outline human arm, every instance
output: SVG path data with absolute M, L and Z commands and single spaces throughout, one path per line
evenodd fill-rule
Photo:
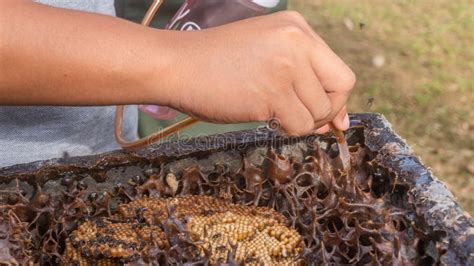
M 303 134 L 325 125 L 339 114 L 333 123 L 343 129 L 344 108 L 347 97 L 355 81 L 353 73 L 309 27 L 301 17 L 293 12 L 284 12 L 246 20 L 197 32 L 182 32 L 151 29 L 116 18 L 50 7 L 27 1 L 0 1 L 0 104 L 9 105 L 101 105 L 146 103 L 170 106 L 204 120 L 223 123 L 255 121 L 263 121 L 277 117 L 285 130 L 291 134 Z

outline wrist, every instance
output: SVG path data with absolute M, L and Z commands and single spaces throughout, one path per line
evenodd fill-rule
M 162 30 L 154 30 L 154 43 L 153 47 L 149 48 L 148 54 L 140 64 L 138 78 L 137 82 L 141 83 L 144 88 L 144 92 L 145 96 L 144 103 L 175 107 L 178 96 L 182 81 L 177 73 L 181 62 L 180 49 L 177 47 L 181 41 L 178 34 L 174 32 Z

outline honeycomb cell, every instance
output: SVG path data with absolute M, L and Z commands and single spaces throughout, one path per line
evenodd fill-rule
M 123 261 L 129 261 L 147 253 L 148 249 L 153 245 L 163 249 L 167 244 L 166 238 L 162 230 L 157 226 L 145 225 L 136 221 L 126 222 L 113 222 L 104 218 L 93 220 L 88 220 L 79 225 L 77 229 L 70 234 L 70 243 L 75 247 L 87 258 L 100 258 L 119 259 Z
M 201 242 L 199 246 L 202 255 L 210 254 L 210 260 L 211 264 L 216 264 L 220 262 L 225 262 L 231 252 L 235 253 L 235 260 L 243 262 L 250 265 L 273 265 L 277 264 L 292 265 L 296 265 L 302 261 L 296 257 L 303 251 L 304 244 L 301 237 L 298 232 L 278 222 L 276 219 L 259 216 L 251 216 L 238 214 L 229 211 L 208 216 L 196 216 L 191 218 L 187 225 L 188 230 L 192 235 L 194 241 Z

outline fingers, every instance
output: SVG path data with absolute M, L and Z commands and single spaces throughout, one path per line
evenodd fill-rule
M 298 26 L 308 37 L 311 40 L 308 49 L 310 54 L 309 56 L 313 70 L 319 81 L 319 82 L 327 93 L 331 103 L 332 110 L 329 116 L 332 118 L 338 114 L 345 105 L 348 99 L 350 92 L 354 86 L 356 79 L 354 74 L 352 71 L 330 48 L 311 28 L 303 17 L 299 13 L 292 11 L 288 12 L 283 12 L 281 15 L 291 23 Z
M 335 94 L 336 95 L 344 97 L 345 100 L 354 86 L 356 81 L 355 75 L 349 67 L 329 48 L 316 44 L 314 49 L 311 51 L 310 60 L 314 71 L 326 92 Z M 338 106 L 336 104 L 335 108 L 337 107 L 342 108 L 342 105 Z
M 284 16 L 292 23 L 300 28 L 309 38 L 313 40 L 313 45 L 314 49 L 312 49 L 313 54 L 311 56 L 313 67 L 319 78 L 322 85 L 327 92 L 338 92 L 342 90 L 346 91 L 350 91 L 355 83 L 355 76 L 351 69 L 343 62 L 341 58 L 336 55 L 320 36 L 316 34 L 312 28 L 308 24 L 302 15 L 294 11 L 284 12 Z
M 344 106 L 339 112 L 336 116 L 332 121 L 333 125 L 338 129 L 344 131 L 348 129 L 350 125 L 349 120 L 349 118 L 346 110 L 346 106 Z
M 308 105 L 307 101 L 319 102 L 322 98 L 329 98 L 331 105 L 331 112 L 327 115 L 330 119 L 325 122 L 328 122 L 338 115 L 345 112 L 341 112 L 342 108 L 346 105 L 350 92 L 353 88 L 356 80 L 355 76 L 351 69 L 334 53 L 321 37 L 317 35 L 307 23 L 303 16 L 296 12 L 292 11 L 280 12 L 281 19 L 291 24 L 296 26 L 304 32 L 308 38 L 307 47 L 312 68 L 318 80 L 318 86 L 314 87 L 317 91 L 321 86 L 327 95 L 326 97 L 322 97 L 318 93 L 318 98 L 314 98 L 316 92 L 310 93 L 305 90 L 304 96 L 299 90 L 298 95 L 312 114 L 316 122 L 319 114 L 315 114 L 315 107 Z M 335 123 L 343 128 L 343 117 L 340 122 Z M 307 81 L 299 81 L 299 83 L 312 83 Z M 308 79 L 308 77 L 297 77 L 300 79 Z M 313 97 L 307 100 L 306 97 Z M 303 85 L 305 88 L 309 85 Z M 297 86 L 299 89 L 301 86 Z M 320 124 L 317 126 L 323 126 Z
M 346 110 L 346 102 L 355 83 L 355 75 L 350 69 L 310 27 L 302 16 L 295 12 L 281 12 L 273 16 L 279 16 L 275 21 L 276 25 L 283 29 L 286 37 L 290 36 L 288 43 L 280 42 L 291 47 L 299 47 L 291 53 L 285 55 L 288 68 L 285 69 L 285 74 L 289 79 L 294 90 L 293 94 L 287 93 L 286 98 L 280 99 L 278 108 L 273 109 L 273 113 L 280 120 L 284 130 L 288 133 L 294 135 L 300 135 L 312 132 L 324 133 L 329 130 L 328 123 L 332 121 L 335 127 L 341 130 L 346 130 L 349 125 Z M 272 98 L 272 102 L 279 101 Z
M 310 69 L 311 73 L 305 73 L 301 70 L 298 70 L 305 75 L 296 75 L 296 89 L 298 96 L 312 114 L 315 121 L 315 127 L 319 128 L 318 133 L 325 133 L 330 127 L 321 127 L 330 121 L 333 120 L 337 128 L 341 130 L 346 130 L 349 126 L 349 122 L 346 111 L 346 105 L 350 92 L 355 84 L 355 78 L 351 70 L 329 49 L 320 45 L 315 46 L 319 46 L 311 51 L 310 64 Z M 332 68 L 331 72 L 326 71 L 328 68 Z
M 312 70 L 311 66 L 303 66 L 297 70 L 295 82 L 295 91 L 297 96 L 304 106 L 308 109 L 312 116 L 314 123 L 314 129 L 321 127 L 329 121 L 329 117 L 332 112 L 332 105 L 330 100 L 319 81 Z
M 332 110 L 330 115 L 329 116 L 329 120 L 333 120 L 341 111 L 346 105 L 347 101 L 348 101 L 349 93 L 347 92 L 339 92 L 341 93 L 335 92 L 331 92 L 327 94 L 332 104 Z
M 331 120 L 338 115 L 347 103 L 350 92 L 353 88 L 356 80 L 354 74 L 346 64 L 336 55 L 328 47 L 316 44 L 316 48 L 312 50 L 312 54 L 310 58 L 312 67 L 314 72 L 327 95 L 330 100 L 332 109 L 329 115 L 330 120 Z M 335 122 L 343 128 L 343 123 Z M 345 114 L 345 110 L 341 113 Z
M 290 92 L 286 95 L 285 100 L 280 101 L 279 100 L 274 109 L 275 117 L 280 120 L 282 128 L 287 134 L 292 135 L 304 135 L 310 133 L 314 130 L 314 124 L 313 117 L 310 112 L 300 100 L 294 92 Z
M 327 92 L 332 104 L 333 111 L 331 115 L 333 117 L 340 112 L 340 111 L 345 105 L 348 99 L 349 95 L 355 84 L 356 80 L 355 74 L 352 71 L 327 45 L 321 45 L 320 42 L 315 42 L 315 49 L 312 50 L 312 54 L 310 57 L 311 63 L 314 71 L 326 92 Z
M 345 104 L 333 119 L 331 115 L 332 109 L 330 100 L 324 91 L 318 80 L 312 71 L 306 72 L 302 71 L 297 75 L 296 84 L 294 90 L 296 94 L 292 94 L 288 97 L 284 107 L 278 108 L 277 116 L 280 120 L 283 127 L 284 131 L 291 135 L 302 135 L 313 132 L 320 134 L 326 133 L 330 129 L 328 122 L 332 120 L 335 127 L 341 130 L 347 130 L 349 127 L 349 121 L 346 110 Z
M 314 131 L 317 134 L 323 134 L 327 133 L 330 129 L 330 126 L 327 124 L 325 124 L 325 125 L 319 128 Z

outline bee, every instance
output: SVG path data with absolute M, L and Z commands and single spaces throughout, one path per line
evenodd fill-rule
M 213 210 L 209 209 L 204 209 L 202 212 L 203 215 L 206 216 L 213 215 L 215 212 Z
M 86 257 L 90 257 L 90 253 L 89 250 L 85 250 L 84 252 L 83 250 L 83 255 Z
M 95 220 L 95 224 L 99 227 L 105 227 L 106 225 L 105 221 L 101 219 L 100 219 L 96 221 Z
M 222 235 L 223 234 L 217 233 L 215 234 L 210 238 L 214 241 L 215 241 L 219 239 Z
M 97 239 L 96 243 L 99 244 L 105 244 L 106 243 L 105 239 L 101 237 L 102 238 L 97 238 Z
M 132 223 L 131 228 L 135 230 L 135 229 L 139 229 L 140 227 L 140 225 L 138 224 L 133 224 Z
M 367 100 L 367 106 L 371 107 L 372 106 L 375 99 L 373 96 L 370 96 Z
M 98 198 L 96 197 L 98 196 L 96 192 L 92 192 L 88 195 L 88 199 L 92 201 Z
M 93 255 L 94 257 L 98 257 L 100 254 L 99 250 L 98 249 L 94 249 L 93 251 Z
M 217 246 L 216 249 L 217 252 L 225 252 L 227 249 L 227 247 L 223 245 L 219 245 L 221 246 Z
M 114 190 L 118 192 L 119 191 L 122 189 L 125 189 L 125 186 L 120 182 L 118 182 L 114 188 Z
M 248 264 L 254 264 L 258 262 L 259 261 L 258 258 L 257 258 L 253 256 L 248 256 L 250 257 L 245 258 L 245 263 Z
M 80 180 L 77 185 L 77 186 L 80 190 L 84 190 L 88 188 L 87 184 L 82 180 Z

